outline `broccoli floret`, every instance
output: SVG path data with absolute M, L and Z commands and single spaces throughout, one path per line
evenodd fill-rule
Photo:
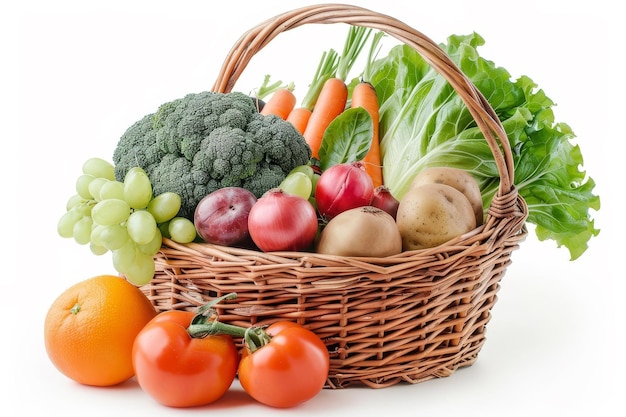
M 113 161 L 123 167 L 139 166 L 149 171 L 153 166 L 159 163 L 165 154 L 159 148 L 156 143 L 156 131 L 151 128 L 153 118 L 150 114 L 132 125 L 125 133 L 125 146 L 116 148 L 113 155 Z M 116 173 L 116 178 L 121 181 L 123 178 L 122 173 Z M 128 169 L 123 170 L 124 176 Z
M 211 132 L 201 143 L 200 152 L 196 153 L 193 162 L 195 168 L 208 172 L 211 177 L 220 180 L 226 186 L 240 186 L 241 180 L 255 174 L 258 164 L 263 158 L 263 147 L 253 141 L 253 135 L 239 128 L 219 127 Z
M 262 146 L 265 161 L 269 164 L 274 164 L 280 166 L 283 170 L 288 172 L 294 167 L 293 163 L 296 162 L 296 166 L 306 164 L 310 159 L 310 147 L 304 140 L 300 141 L 291 140 L 294 136 L 299 134 L 295 128 L 291 123 L 286 123 L 280 118 L 274 115 L 264 116 L 257 114 L 252 119 L 247 128 L 248 131 L 253 133 L 255 142 Z
M 169 190 L 181 195 L 182 205 L 179 215 L 192 219 L 196 204 L 208 193 L 227 186 L 239 186 L 248 189 L 259 197 L 271 188 L 277 187 L 291 169 L 310 162 L 311 150 L 302 136 L 291 124 L 275 116 L 264 116 L 259 114 L 251 97 L 239 92 L 225 93 L 203 92 L 186 96 L 161 105 L 155 113 L 145 116 L 130 127 L 120 138 L 113 155 L 116 178 L 121 181 L 129 169 L 136 166 L 143 168 L 150 178 L 155 196 Z
M 151 179 L 154 195 L 158 195 L 164 192 L 169 191 L 175 192 L 181 196 L 181 200 L 188 200 L 194 197 L 194 193 L 195 185 L 192 180 L 191 169 L 192 163 L 185 158 L 174 154 L 165 154 L 162 159 L 150 172 L 146 171 Z
M 247 189 L 257 196 L 263 195 L 268 190 L 279 186 L 285 177 L 285 171 L 278 165 L 268 163 L 264 161 L 258 166 L 258 174 L 247 178 L 243 182 L 242 187 Z

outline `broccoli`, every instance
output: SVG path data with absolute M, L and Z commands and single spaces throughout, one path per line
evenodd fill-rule
M 309 162 L 312 154 L 310 148 L 300 133 L 289 123 L 276 116 L 264 116 L 259 113 L 252 98 L 242 93 L 234 92 L 228 93 L 200 92 L 161 105 L 155 113 L 147 115 L 132 125 L 121 137 L 113 153 L 116 179 L 122 181 L 128 171 L 135 166 L 143 168 L 150 178 L 155 196 L 167 191 L 177 192 L 182 198 L 182 206 L 179 215 L 192 219 L 197 204 L 206 195 L 222 187 L 237 186 L 246 188 L 260 198 L 267 190 L 278 186 L 292 169 Z

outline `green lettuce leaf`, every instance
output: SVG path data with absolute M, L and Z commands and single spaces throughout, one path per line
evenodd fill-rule
M 372 116 L 363 108 L 349 108 L 344 111 L 332 121 L 324 133 L 319 152 L 319 165 L 322 172 L 333 165 L 349 162 L 362 160 L 367 154 L 370 148 L 373 128 Z
M 583 171 L 583 157 L 578 146 L 571 143 L 575 136 L 568 124 L 556 122 L 552 108 L 555 104 L 528 76 L 522 76 L 514 81 L 508 71 L 481 57 L 476 49 L 485 43 L 482 37 L 474 33 L 466 36 L 451 36 L 441 47 L 469 78 L 487 99 L 503 124 L 514 153 L 515 184 L 529 207 L 528 222 L 535 225 L 535 233 L 540 240 L 552 240 L 568 249 L 572 260 L 581 256 L 587 248 L 588 241 L 600 231 L 595 229 L 590 210 L 600 210 L 600 198 L 592 192 L 596 183 Z M 485 208 L 491 201 L 500 181 L 494 158 L 480 130 L 463 102 L 448 82 L 427 64 L 415 50 L 405 45 L 397 45 L 388 54 L 372 63 L 371 80 L 379 95 L 380 107 L 380 134 L 384 181 L 396 198 L 402 198 L 415 174 L 430 166 L 451 166 L 467 170 L 475 176 L 481 188 Z

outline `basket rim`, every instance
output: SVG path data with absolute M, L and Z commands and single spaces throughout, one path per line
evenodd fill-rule
M 514 182 L 514 163 L 512 149 L 505 130 L 495 111 L 485 97 L 437 43 L 418 30 L 395 18 L 360 6 L 340 3 L 329 3 L 305 6 L 288 11 L 268 19 L 246 31 L 235 43 L 225 58 L 212 89 L 213 92 L 226 93 L 230 92 L 252 58 L 281 33 L 309 24 L 333 24 L 340 23 L 357 26 L 363 26 L 382 31 L 416 50 L 428 64 L 449 82 L 463 101 L 483 134 L 493 155 L 500 178 L 498 189 L 494 195 L 486 214 L 486 223 L 490 217 L 498 218 L 527 216 L 526 206 L 518 203 L 519 197 Z

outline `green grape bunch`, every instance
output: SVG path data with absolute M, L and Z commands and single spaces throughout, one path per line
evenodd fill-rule
M 145 285 L 153 278 L 155 271 L 154 257 L 161 247 L 163 236 L 180 243 L 191 243 L 196 237 L 196 230 L 193 222 L 186 218 L 178 216 L 181 206 L 181 197 L 173 192 L 167 192 L 154 196 L 151 182 L 145 171 L 138 167 L 130 169 L 122 181 L 117 181 L 114 174 L 114 166 L 106 160 L 99 158 L 90 158 L 83 164 L 82 174 L 78 176 L 75 186 L 76 193 L 68 199 L 65 212 L 60 218 L 57 225 L 58 234 L 64 238 L 73 238 L 79 245 L 89 245 L 91 252 L 99 256 L 111 252 L 113 267 L 135 285 Z

